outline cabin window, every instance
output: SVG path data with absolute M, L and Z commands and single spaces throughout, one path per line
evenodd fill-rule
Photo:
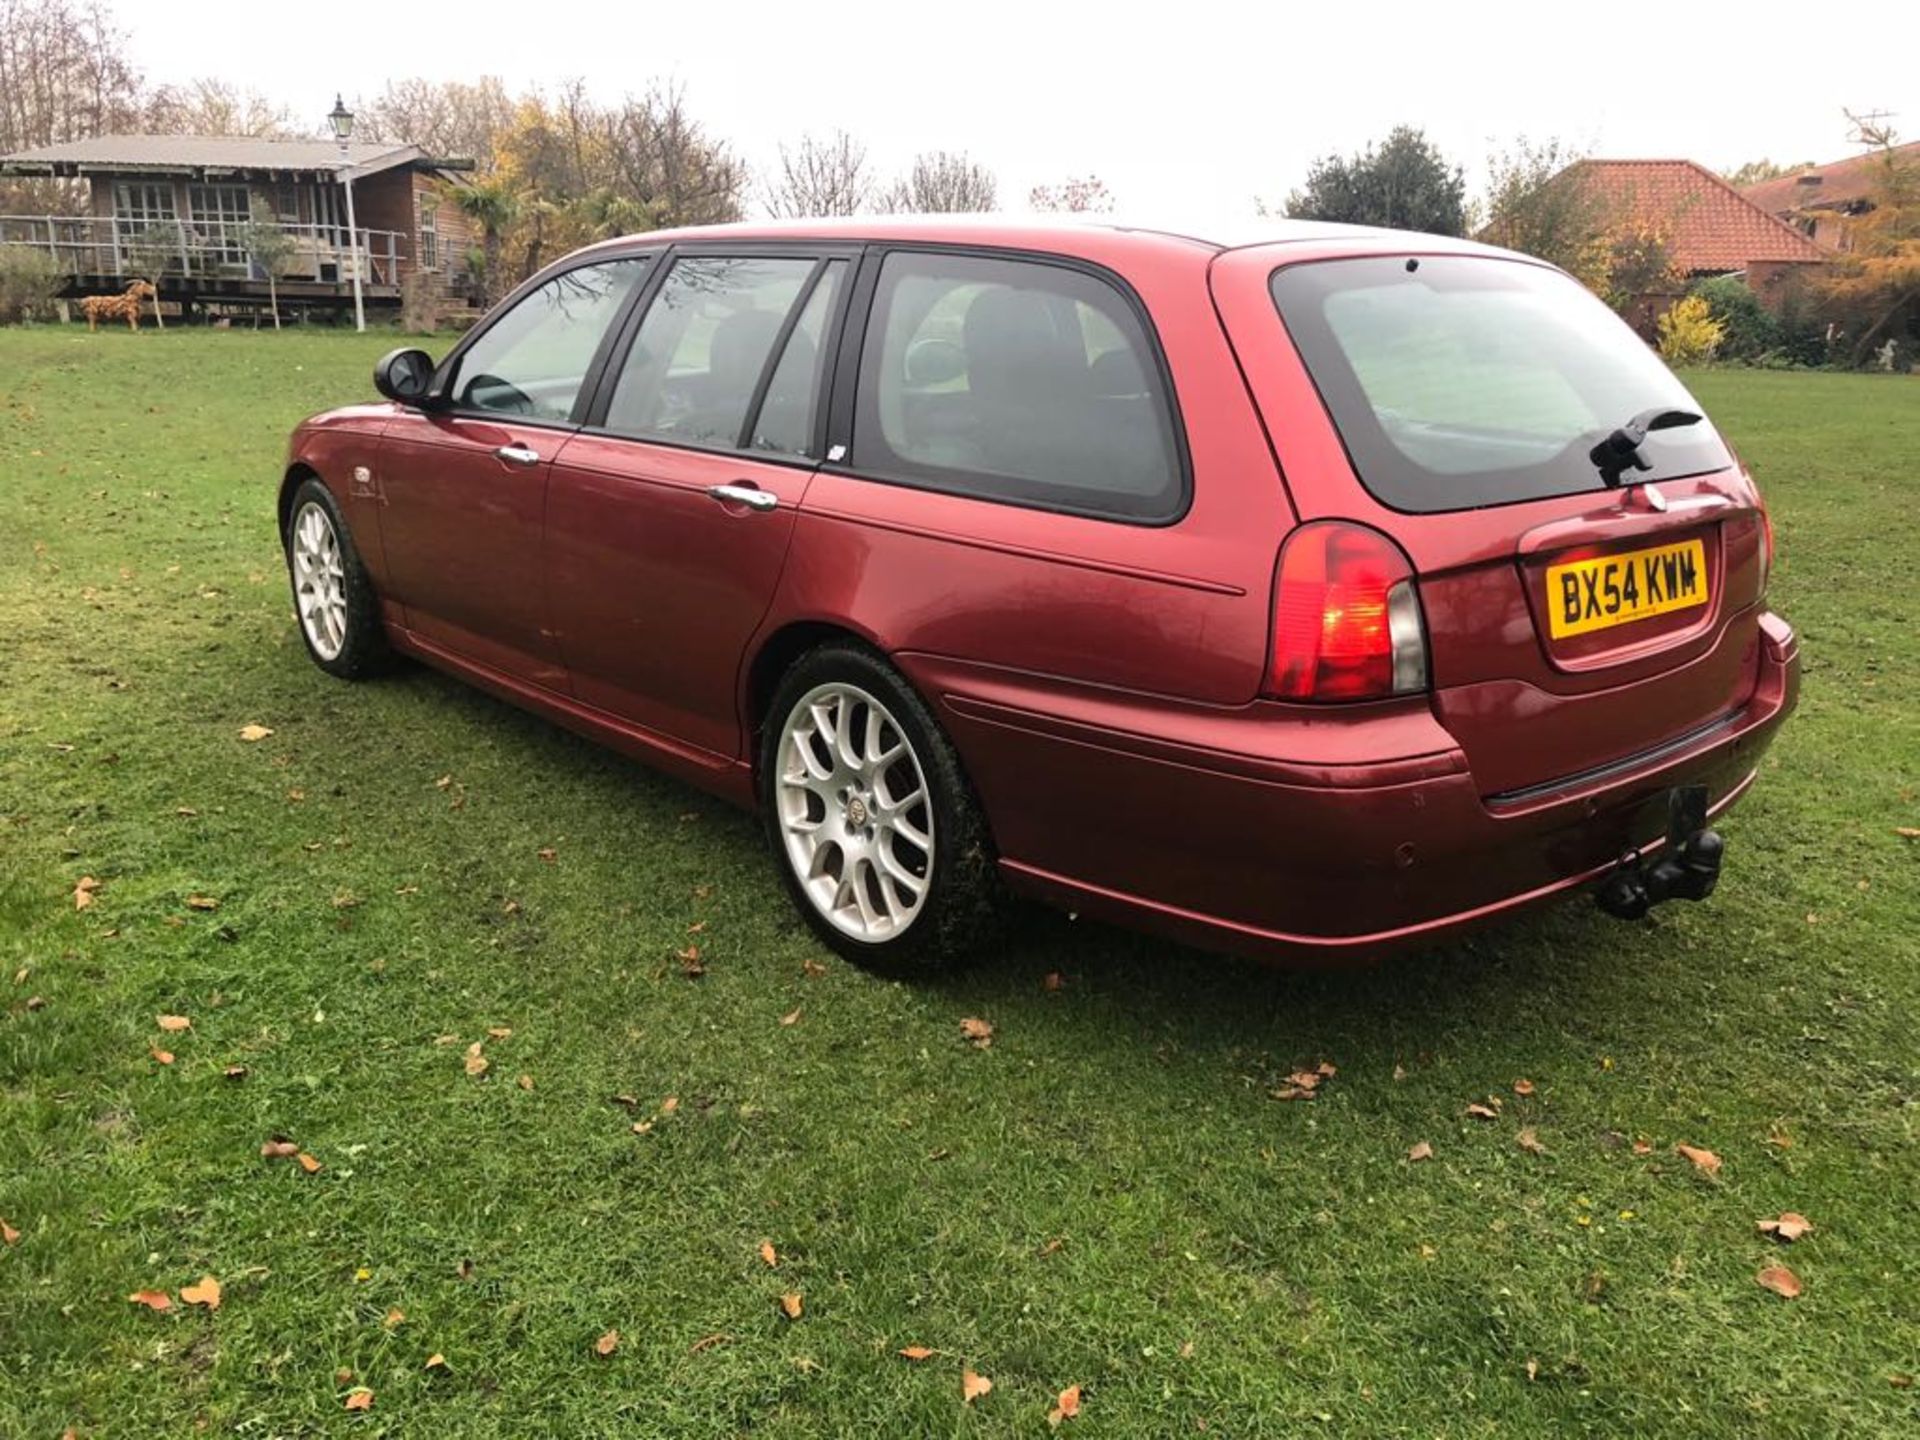
M 242 266 L 249 263 L 244 230 L 250 219 L 250 194 L 245 184 L 197 184 L 189 187 L 190 220 L 201 251 L 208 263 L 221 266 Z
M 429 200 L 422 210 L 419 225 L 419 268 L 426 270 L 437 270 L 440 265 L 439 239 L 437 229 L 437 210 Z
M 114 214 L 124 231 L 137 233 L 157 224 L 173 224 L 177 219 L 173 187 L 168 184 L 121 182 L 114 185 Z

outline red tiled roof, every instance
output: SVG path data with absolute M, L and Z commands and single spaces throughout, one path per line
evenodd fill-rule
M 1798 231 L 1755 205 L 1710 170 L 1687 160 L 1591 160 L 1579 162 L 1578 171 L 1619 211 L 1618 220 L 1643 222 L 1664 232 L 1675 264 L 1685 273 L 1739 271 L 1755 261 L 1822 262 L 1831 256 Z
M 1875 166 L 1882 160 L 1880 151 L 1864 153 L 1822 166 L 1811 167 L 1743 188 L 1740 193 L 1753 204 L 1773 215 L 1785 214 L 1805 208 L 1841 206 L 1868 197 L 1877 182 Z M 1920 162 L 1920 140 L 1895 147 L 1893 152 L 1911 163 Z M 1818 177 L 1818 184 L 1804 183 L 1806 177 Z

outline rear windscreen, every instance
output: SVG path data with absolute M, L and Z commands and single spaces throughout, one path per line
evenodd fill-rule
M 1457 510 L 1601 489 L 1604 485 L 1588 452 L 1614 429 L 1651 408 L 1698 411 L 1700 407 L 1654 353 L 1598 299 L 1567 275 L 1536 265 L 1490 257 L 1387 257 L 1301 263 L 1278 270 L 1270 282 L 1275 303 L 1337 426 L 1362 482 L 1376 498 L 1395 509 L 1417 512 Z M 1716 471 L 1733 463 L 1721 438 L 1704 419 L 1696 425 L 1654 431 L 1639 449 L 1650 469 L 1627 472 L 1627 484 Z

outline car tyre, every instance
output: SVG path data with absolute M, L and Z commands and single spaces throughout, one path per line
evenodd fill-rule
M 760 799 L 769 845 L 792 900 L 815 934 L 834 951 L 864 969 L 894 978 L 927 977 L 962 966 L 990 950 L 1002 924 L 1002 902 L 990 836 L 957 754 L 923 701 L 891 665 L 863 646 L 835 641 L 804 654 L 782 678 L 766 711 L 757 761 Z
M 294 491 L 284 543 L 297 625 L 308 653 L 318 667 L 336 678 L 355 681 L 391 668 L 393 656 L 380 615 L 378 595 L 333 495 L 318 478 L 309 477 Z

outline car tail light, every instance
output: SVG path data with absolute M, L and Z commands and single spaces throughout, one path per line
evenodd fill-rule
M 1265 693 L 1278 699 L 1313 701 L 1345 701 L 1377 698 L 1423 690 L 1427 683 L 1427 658 L 1423 624 L 1411 566 L 1402 551 L 1381 532 L 1348 521 L 1318 521 L 1298 528 L 1284 543 L 1276 576 L 1273 604 L 1273 642 Z
M 1776 540 L 1770 515 L 1763 503 L 1760 509 L 1760 521 L 1761 525 L 1758 599 L 1765 600 L 1775 557 Z

